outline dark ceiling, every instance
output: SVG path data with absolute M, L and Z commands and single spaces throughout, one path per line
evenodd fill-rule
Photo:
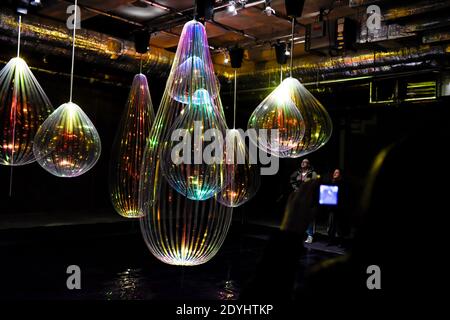
M 152 36 L 151 44 L 157 47 L 169 49 L 176 46 L 184 22 L 192 18 L 194 0 L 159 0 L 155 1 L 135 0 L 78 0 L 81 9 L 82 27 L 130 40 L 134 31 L 145 27 L 154 32 Z M 269 17 L 263 13 L 264 1 L 248 0 L 245 8 L 238 7 L 238 14 L 234 16 L 229 13 L 227 9 L 228 0 L 219 0 L 215 2 L 214 22 L 207 22 L 206 24 L 210 45 L 219 48 L 229 47 L 237 43 L 249 46 L 275 40 L 279 38 L 284 39 L 289 35 L 291 28 L 289 20 L 286 16 L 284 0 L 272 0 L 271 6 L 277 13 Z M 312 22 L 319 13 L 320 8 L 329 9 L 335 7 L 331 15 L 344 16 L 356 13 L 354 9 L 349 7 L 344 1 L 324 0 L 306 0 L 302 17 L 298 20 L 300 24 Z M 67 19 L 66 7 L 74 0 L 41 0 L 42 6 L 34 12 L 43 17 L 58 20 L 62 22 Z M 296 29 L 298 36 L 304 35 L 304 29 L 299 24 Z
M 132 40 L 134 31 L 146 28 L 152 32 L 151 45 L 171 51 L 175 50 L 184 23 L 192 18 L 194 0 L 158 0 L 154 1 L 140 0 L 79 0 L 83 28 L 96 31 L 123 39 Z M 245 7 L 238 7 L 237 14 L 233 16 L 227 9 L 230 0 L 215 0 L 213 19 L 206 22 L 209 44 L 216 49 L 215 64 L 220 63 L 222 51 L 237 44 L 246 48 L 246 60 L 255 62 L 275 60 L 275 55 L 270 45 L 277 41 L 288 41 L 291 30 L 290 20 L 286 15 L 284 0 L 272 0 L 271 5 L 277 14 L 268 16 L 263 13 L 265 6 L 264 1 L 256 0 L 247 0 Z M 304 43 L 305 26 L 317 20 L 321 9 L 326 20 L 341 17 L 356 17 L 365 11 L 369 4 L 375 3 L 381 6 L 386 14 L 386 19 L 394 20 L 400 25 L 410 24 L 414 30 L 408 38 L 409 42 L 394 43 L 394 47 L 422 44 L 423 30 L 416 30 L 415 25 L 419 24 L 426 27 L 425 32 L 436 27 L 426 25 L 433 19 L 439 21 L 439 28 L 448 31 L 450 23 L 447 10 L 427 10 L 421 13 L 411 10 L 416 6 L 426 8 L 434 3 L 446 3 L 443 8 L 450 8 L 450 1 L 402 0 L 391 1 L 383 0 L 306 0 L 301 18 L 297 19 L 296 30 L 296 43 Z M 41 6 L 31 13 L 41 17 L 63 22 L 67 19 L 67 7 L 74 0 L 41 0 Z M 305 54 L 304 45 L 297 45 L 293 56 L 301 56 Z

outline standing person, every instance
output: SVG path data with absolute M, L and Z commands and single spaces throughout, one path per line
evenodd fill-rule
M 290 177 L 290 182 L 294 190 L 295 191 L 299 190 L 300 185 L 305 182 L 312 180 L 317 180 L 318 176 L 311 164 L 308 158 L 304 158 L 301 163 L 300 169 L 296 170 Z M 313 238 L 315 226 L 315 221 L 308 226 L 306 233 L 307 233 L 307 238 L 305 242 L 309 244 L 313 242 Z
M 300 168 L 293 173 L 292 173 L 290 177 L 290 181 L 291 185 L 295 192 L 299 187 L 301 183 L 311 180 L 313 180 L 317 179 L 317 174 L 314 170 L 310 163 L 309 159 L 306 158 L 302 160 Z
M 344 195 L 345 193 L 343 189 L 342 176 L 342 172 L 338 167 L 332 173 L 330 181 L 332 185 L 337 185 L 339 189 L 338 201 L 337 206 L 330 207 L 329 212 L 328 235 L 331 242 L 334 242 L 337 237 L 341 237 L 344 235 L 343 216 L 344 212 L 343 211 Z

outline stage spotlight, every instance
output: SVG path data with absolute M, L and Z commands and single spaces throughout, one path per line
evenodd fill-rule
M 274 46 L 276 55 L 276 59 L 278 63 L 278 64 L 283 65 L 287 63 L 287 58 L 286 51 L 288 51 L 287 47 L 285 43 L 277 42 Z
M 151 36 L 149 31 L 147 30 L 139 30 L 135 32 L 134 37 L 135 49 L 137 53 L 144 54 L 148 52 L 150 48 L 150 38 Z
M 237 15 L 236 4 L 236 2 L 235 1 L 231 1 L 230 0 L 229 5 L 227 9 L 230 14 L 234 16 Z
M 30 4 L 29 0 L 17 0 L 15 3 L 16 12 L 19 14 L 21 14 L 25 15 L 28 13 L 28 9 Z
M 264 8 L 263 13 L 267 15 L 267 16 L 271 16 L 271 15 L 276 13 L 274 9 L 269 5 L 271 5 L 271 1 L 270 0 L 266 0 L 265 5 L 265 10 Z

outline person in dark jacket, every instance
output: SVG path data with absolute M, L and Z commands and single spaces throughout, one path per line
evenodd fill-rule
M 300 168 L 290 175 L 290 182 L 292 187 L 294 191 L 298 192 L 300 190 L 300 186 L 304 183 L 313 180 L 317 180 L 318 176 L 310 162 L 309 159 L 306 158 L 302 160 Z M 313 237 L 315 229 L 315 221 L 311 222 L 306 231 L 307 237 L 305 242 L 309 244 L 313 242 Z
M 299 169 L 293 172 L 290 177 L 290 182 L 292 187 L 294 191 L 298 189 L 300 185 L 304 182 L 317 179 L 318 176 L 314 169 L 310 163 L 309 159 L 306 158 L 302 160 L 302 161 Z
M 337 168 L 332 171 L 331 177 L 328 183 L 332 185 L 338 186 L 338 202 L 336 206 L 331 206 L 327 207 L 328 219 L 328 234 L 330 243 L 334 243 L 343 238 L 347 236 L 349 232 L 349 227 L 348 222 L 346 218 L 348 214 L 345 207 L 345 202 L 348 201 L 347 196 L 347 192 L 345 184 L 343 180 L 342 169 Z

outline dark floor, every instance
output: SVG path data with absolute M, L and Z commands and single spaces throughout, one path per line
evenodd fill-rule
M 174 300 L 232 300 L 238 298 L 240 289 L 252 275 L 271 231 L 268 227 L 248 225 L 244 228 L 239 225 L 232 227 L 225 243 L 216 257 L 206 264 L 195 267 L 178 267 L 165 265 L 152 256 L 146 247 L 139 231 L 139 223 L 135 221 L 103 224 L 0 230 L 0 299 L 89 299 L 114 300 L 143 299 Z M 300 272 L 322 260 L 338 255 L 340 251 L 319 241 L 308 249 L 300 262 Z M 66 269 L 70 265 L 77 265 L 81 267 L 82 279 L 82 290 L 67 290 L 66 285 L 67 276 Z

